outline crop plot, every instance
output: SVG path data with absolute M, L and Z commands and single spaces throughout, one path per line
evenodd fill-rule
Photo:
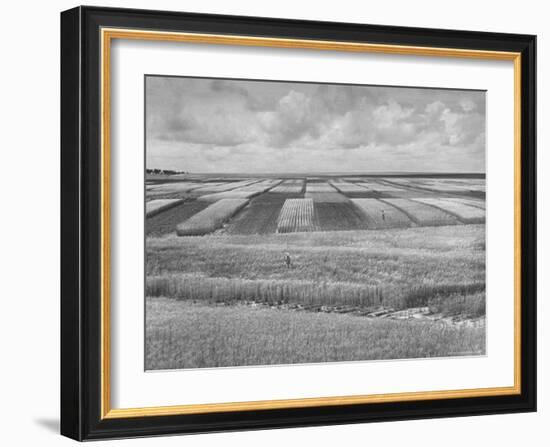
M 486 205 L 484 201 L 482 200 L 458 197 L 450 197 L 446 199 L 448 200 L 465 204 L 471 206 L 485 210 L 486 209 Z
M 277 232 L 277 225 L 278 217 L 285 201 L 284 197 L 278 200 L 264 200 L 263 196 L 252 200 L 250 204 L 240 213 L 227 224 L 226 231 L 229 234 L 268 234 Z
M 251 191 L 232 190 L 228 191 L 202 195 L 196 200 L 207 202 L 216 202 L 220 200 L 227 199 L 249 199 L 259 194 L 259 191 Z
M 201 183 L 203 184 L 197 188 L 195 188 L 192 190 L 196 193 L 204 193 L 222 191 L 227 187 L 227 183 L 223 182 L 209 182 L 205 183 Z
M 335 187 L 338 191 L 345 194 L 348 193 L 358 193 L 367 192 L 368 188 L 360 184 L 348 183 L 350 182 L 342 181 L 336 182 L 334 181 L 330 181 L 331 185 Z
M 147 194 L 152 196 L 164 194 L 181 193 L 186 193 L 198 188 L 205 184 L 194 182 L 173 182 L 171 183 L 164 183 L 156 185 L 152 185 L 147 188 Z
M 146 202 L 146 216 L 149 217 L 159 213 L 176 205 L 184 201 L 181 199 L 157 199 Z
M 202 201 L 213 202 L 224 199 L 249 199 L 265 192 L 269 190 L 282 181 L 278 180 L 261 180 L 263 181 L 257 182 L 234 189 L 202 195 L 197 199 Z
M 434 206 L 454 215 L 458 217 L 462 221 L 466 223 L 485 223 L 485 210 L 462 203 L 442 198 L 416 198 L 415 201 Z
M 438 208 L 419 202 L 401 198 L 387 198 L 381 200 L 394 206 L 405 213 L 416 223 L 421 226 L 453 225 L 458 223 L 456 217 Z
M 390 182 L 393 184 L 395 184 L 403 186 L 408 186 L 417 180 L 408 179 L 404 178 L 399 178 L 389 177 L 391 178 L 386 178 L 382 179 L 382 180 Z
M 229 182 L 225 182 L 211 183 L 201 187 L 194 190 L 195 193 L 212 193 L 223 192 L 237 189 L 239 188 L 248 186 L 259 181 L 260 180 L 246 180 L 248 181 Z
M 210 203 L 193 200 L 186 201 L 153 216 L 147 216 L 145 224 L 145 231 L 147 236 L 160 236 L 175 232 L 177 225 L 183 222 L 204 209 L 210 204 Z
M 304 181 L 300 179 L 293 179 L 291 180 L 286 180 L 277 186 L 270 190 L 271 192 L 275 193 L 294 194 L 298 194 L 303 191 Z
M 277 222 L 277 233 L 301 232 L 314 231 L 316 230 L 314 220 L 314 204 L 312 199 L 306 198 L 302 199 L 286 199 L 280 213 Z
M 316 183 L 308 182 L 306 186 L 306 194 L 309 193 L 320 193 L 337 192 L 337 191 L 333 186 L 326 182 L 318 183 Z
M 177 226 L 177 232 L 178 236 L 195 235 L 202 235 L 210 233 L 221 227 L 227 221 L 248 203 L 248 199 L 222 199 L 214 203 Z
M 312 199 L 316 203 L 344 203 L 350 201 L 347 197 L 337 192 L 306 192 L 305 197 Z
M 368 229 L 368 223 L 363 214 L 348 200 L 344 202 L 315 202 L 314 206 L 315 216 L 319 231 L 334 231 L 363 230 Z
M 453 193 L 459 193 L 466 192 L 471 190 L 476 191 L 484 191 L 484 185 L 469 185 L 465 183 L 458 183 L 451 180 L 443 179 L 424 179 L 421 184 L 417 185 L 417 187 L 434 191 Z
M 399 228 L 410 227 L 412 223 L 410 218 L 404 213 L 393 206 L 379 200 L 366 198 L 367 199 L 352 199 L 352 203 L 366 216 L 368 223 L 368 229 Z
M 404 189 L 399 187 L 383 183 L 373 182 L 361 182 L 357 184 L 368 189 L 369 189 L 375 192 L 401 192 L 405 191 Z
M 486 185 L 484 184 L 477 184 L 473 183 L 465 186 L 465 188 L 471 191 L 478 192 L 486 192 Z

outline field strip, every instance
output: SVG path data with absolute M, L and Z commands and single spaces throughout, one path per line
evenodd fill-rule
M 465 188 L 471 191 L 478 192 L 486 192 L 486 186 L 485 184 L 481 185 L 477 185 L 473 184 L 475 185 L 469 185 Z
M 367 182 L 369 183 L 362 182 L 357 183 L 373 191 L 378 192 L 402 192 L 407 190 L 404 188 L 387 184 L 380 182 L 381 183 Z
M 244 235 L 271 234 L 275 234 L 277 227 L 277 219 L 285 199 L 271 200 L 263 200 L 263 196 L 258 199 L 252 200 L 245 210 L 230 221 L 225 229 L 228 234 Z
M 202 186 L 202 183 L 186 182 L 174 183 L 163 183 L 159 185 L 154 185 L 155 187 L 151 189 L 147 189 L 147 195 L 155 195 L 167 193 L 184 193 L 192 191 Z
M 343 231 L 364 230 L 368 229 L 368 222 L 364 214 L 359 210 L 348 200 L 344 202 L 314 202 L 315 221 L 318 226 L 318 230 L 323 232 L 330 231 Z
M 305 192 L 305 198 L 311 198 L 314 202 L 327 203 L 344 203 L 349 202 L 348 198 L 340 193 L 336 192 Z
M 312 183 L 308 182 L 306 185 L 306 193 L 320 193 L 333 192 L 337 192 L 337 190 L 330 184 L 326 182 L 320 183 Z
M 331 180 L 329 183 L 336 188 L 339 192 L 344 193 L 355 193 L 368 192 L 369 188 L 365 187 L 358 183 L 359 184 L 352 183 L 342 180 L 334 181 L 336 180 Z
M 188 219 L 195 214 L 204 209 L 209 205 L 207 202 L 201 202 L 194 200 L 185 200 L 183 203 L 179 204 L 151 217 L 147 217 L 145 224 L 145 232 L 147 237 L 151 236 L 155 237 L 175 233 L 177 225 Z
M 202 235 L 210 233 L 219 228 L 240 210 L 248 204 L 248 199 L 221 199 L 191 217 L 184 222 L 178 225 L 176 231 L 178 236 L 193 235 Z
M 163 211 L 182 203 L 185 199 L 157 199 L 155 200 L 151 200 L 146 203 L 146 217 L 150 217 L 155 215 Z
M 432 181 L 428 182 L 425 182 L 417 187 L 433 191 L 445 192 L 456 193 L 465 192 L 469 190 L 469 188 L 451 184 L 444 182 Z
M 375 305 L 378 309 L 378 316 L 388 312 L 388 306 L 393 311 L 414 308 L 419 305 L 426 305 L 431 296 L 438 295 L 452 296 L 459 293 L 465 296 L 484 292 L 486 287 L 484 282 L 475 282 L 441 285 L 437 284 L 412 286 L 368 284 L 344 281 L 257 279 L 215 277 L 193 274 L 172 274 L 148 277 L 146 283 L 146 296 L 163 296 L 178 299 L 189 299 L 202 302 L 237 303 L 300 304 L 304 306 L 325 306 L 329 308 L 344 306 L 362 307 L 372 312 Z M 382 303 L 387 307 L 380 309 Z
M 441 198 L 416 198 L 412 200 L 430 205 L 438 208 L 455 216 L 463 222 L 466 223 L 485 223 L 485 210 L 462 203 L 448 200 Z
M 226 182 L 207 184 L 205 186 L 198 188 L 193 191 L 196 193 L 201 192 L 208 193 L 212 193 L 228 191 L 237 189 L 243 187 L 249 186 L 260 181 L 261 180 L 244 180 L 246 181 L 232 182 Z
M 412 222 L 408 215 L 392 205 L 390 205 L 377 199 L 351 199 L 352 203 L 362 212 L 366 215 L 371 229 L 400 228 L 411 226 Z
M 394 206 L 403 212 L 419 225 L 424 226 L 453 225 L 458 223 L 456 217 L 434 206 L 406 199 L 398 198 L 386 198 L 380 200 Z
M 280 233 L 314 231 L 316 230 L 314 223 L 314 204 L 312 199 L 306 198 L 302 199 L 286 199 L 279 215 L 277 223 L 277 232 Z
M 418 180 L 394 179 L 388 180 L 390 179 L 385 179 L 380 181 L 381 184 L 387 185 L 391 187 L 396 187 L 400 188 L 400 191 L 409 191 L 412 189 L 418 189 L 428 191 L 433 191 L 427 187 L 428 186 L 423 184 Z
M 270 190 L 270 192 L 279 193 L 299 194 L 303 191 L 304 185 L 304 180 L 286 180 L 281 183 Z
M 246 191 L 232 190 L 230 191 L 221 192 L 209 194 L 202 195 L 196 199 L 200 201 L 210 202 L 214 202 L 225 199 L 249 199 L 261 193 L 258 191 Z
M 465 198 L 459 197 L 461 198 L 453 197 L 444 198 L 447 200 L 453 201 L 461 203 L 485 210 L 486 209 L 486 205 L 484 201 L 475 199 Z

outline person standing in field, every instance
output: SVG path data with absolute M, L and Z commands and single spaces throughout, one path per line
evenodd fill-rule
M 291 267 L 291 258 L 289 253 L 287 252 L 285 252 L 284 259 L 287 269 L 290 269 Z
M 382 219 L 385 223 L 385 212 L 383 208 L 381 211 L 382 217 Z

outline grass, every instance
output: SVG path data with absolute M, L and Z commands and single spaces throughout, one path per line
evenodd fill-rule
M 481 225 L 399 229 L 380 231 L 319 232 L 258 235 L 214 235 L 201 238 L 168 236 L 162 239 L 148 238 L 147 243 L 146 271 L 150 295 L 188 298 L 186 290 L 196 290 L 196 298 L 210 302 L 219 300 L 233 302 L 241 298 L 249 300 L 290 300 L 315 301 L 320 297 L 328 302 L 377 304 L 381 297 L 383 305 L 412 307 L 431 304 L 438 300 L 458 294 L 466 297 L 484 291 L 485 277 L 485 227 Z M 292 268 L 288 269 L 284 262 L 284 252 L 288 252 L 292 260 Z M 286 283 L 286 288 L 277 286 Z
M 406 289 L 388 285 L 365 285 L 353 283 L 330 281 L 282 280 L 264 279 L 252 280 L 246 279 L 210 278 L 194 274 L 173 274 L 175 275 L 148 276 L 146 282 L 146 294 L 150 296 L 189 299 L 206 303 L 224 303 L 255 302 L 275 305 L 288 303 L 306 306 L 349 306 L 367 308 L 377 307 L 381 305 L 399 310 L 415 307 L 430 306 L 444 306 L 448 297 L 452 302 L 459 296 L 465 303 L 472 294 L 483 292 L 486 286 L 482 283 L 447 285 L 416 285 Z
M 184 222 L 178 225 L 176 229 L 178 236 L 195 235 L 203 235 L 214 231 L 222 226 L 222 225 L 249 202 L 245 199 L 221 199 L 198 213 L 194 215 Z
M 466 318 L 476 318 L 485 316 L 486 312 L 486 300 L 485 293 L 478 292 L 467 296 L 459 293 L 446 296 L 442 296 L 436 295 L 428 304 L 432 313 L 440 313 L 446 316 L 460 316 Z
M 170 369 L 308 363 L 345 361 L 439 357 L 469 353 L 478 355 L 485 353 L 484 328 L 459 328 L 414 321 L 397 321 L 378 319 L 370 319 L 345 315 L 286 311 L 246 306 L 210 306 L 161 298 L 146 298 L 146 369 Z

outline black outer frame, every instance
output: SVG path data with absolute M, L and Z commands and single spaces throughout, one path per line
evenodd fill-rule
M 536 36 L 524 35 L 325 22 L 93 7 L 78 7 L 61 13 L 61 434 L 79 440 L 292 427 L 536 411 Z M 521 307 L 521 394 L 510 396 L 482 397 L 373 404 L 361 404 L 307 408 L 112 419 L 100 420 L 100 271 L 100 224 L 101 196 L 100 173 L 100 27 L 136 28 L 155 30 L 372 43 L 518 52 L 522 54 L 521 73 Z

